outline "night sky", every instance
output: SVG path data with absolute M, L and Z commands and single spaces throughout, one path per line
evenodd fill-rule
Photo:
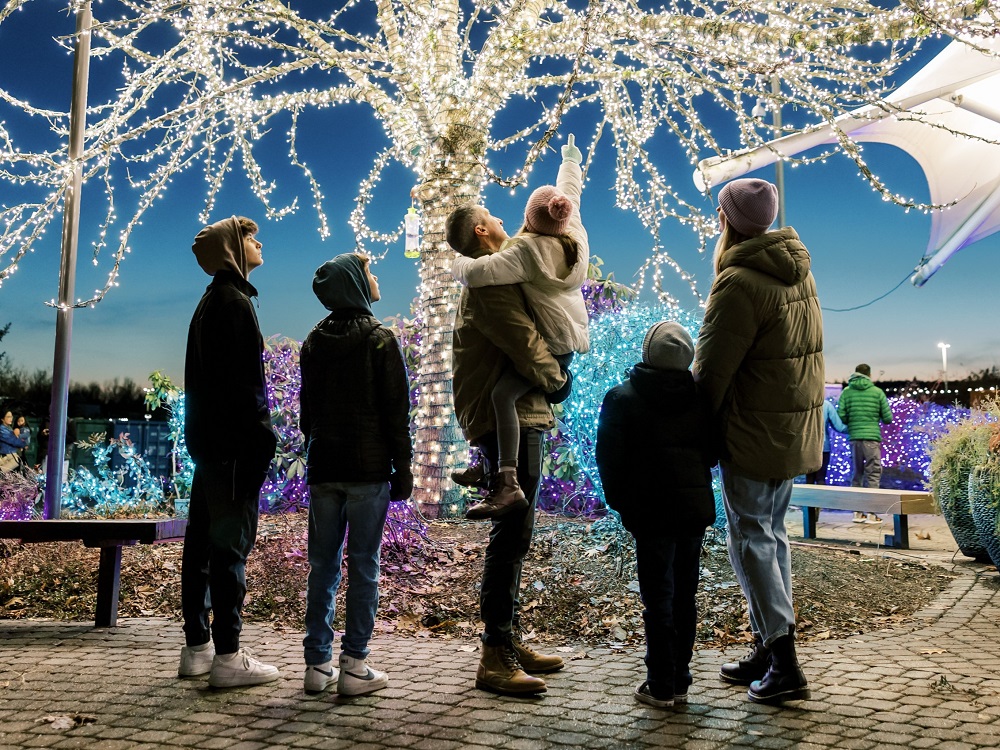
M 998 234 L 958 253 L 921 289 L 907 281 L 886 298 L 850 313 L 832 310 L 866 304 L 908 278 L 926 247 L 931 218 L 887 204 L 861 180 L 852 161 L 839 156 L 824 163 L 786 170 L 787 216 L 810 251 L 824 313 L 827 380 L 845 380 L 859 361 L 870 362 L 875 379 L 934 378 L 941 376 L 940 340 L 948 343 L 949 379 L 1000 363 L 994 266 L 1000 242 Z M 358 187 L 385 141 L 380 126 L 359 104 L 305 118 L 301 147 L 324 187 L 333 236 L 322 242 L 306 182 L 284 165 L 283 132 L 271 133 L 276 146 L 266 165 L 280 186 L 276 202 L 299 197 L 298 213 L 279 222 L 268 222 L 237 168 L 213 211 L 213 221 L 237 212 L 258 220 L 265 262 L 250 278 L 260 291 L 258 315 L 264 335 L 282 334 L 301 340 L 325 313 L 310 289 L 313 270 L 332 255 L 353 250 L 354 240 L 347 222 Z M 128 377 L 144 383 L 149 371 L 162 370 L 181 382 L 187 322 L 209 279 L 198 267 L 189 246 L 201 225 L 197 217 L 205 198 L 205 182 L 196 171 L 180 175 L 131 238 L 132 253 L 123 265 L 120 283 L 98 307 L 75 312 L 71 379 L 86 382 Z M 34 3 L 0 27 L 0 85 L 38 105 L 67 109 L 73 58 L 53 45 L 52 35 L 72 33 L 73 19 L 65 13 L 40 12 L 41 4 Z M 17 368 L 52 368 L 55 312 L 42 303 L 56 296 L 59 256 L 59 222 L 0 290 L 0 323 L 13 323 L 2 345 Z M 591 237 L 591 251 L 619 281 L 629 283 L 653 243 L 633 213 L 614 207 L 614 153 L 605 139 L 596 156 L 583 197 L 583 218 Z M 381 317 L 408 313 L 418 282 L 416 262 L 403 257 L 402 239 L 375 268 L 384 297 L 374 310 Z M 76 297 L 102 285 L 109 266 L 107 250 L 94 268 L 88 251 L 104 209 L 99 183 L 85 186 Z M 915 161 L 892 147 L 868 144 L 864 156 L 894 191 L 926 201 L 928 185 Z M 524 202 L 533 187 L 554 180 L 560 157 L 553 150 L 535 168 L 530 186 L 515 193 L 491 185 L 483 198 L 512 234 L 520 224 Z M 376 228 L 394 230 L 408 206 L 413 174 L 397 166 L 380 185 L 369 217 Z M 664 244 L 686 269 L 696 274 L 701 294 L 707 294 L 711 280 L 709 257 L 696 253 L 697 238 L 687 229 L 671 225 L 664 230 Z M 666 171 L 689 200 L 710 209 L 712 205 L 693 188 L 689 163 L 667 142 L 660 144 L 665 159 L 678 159 Z M 577 132 L 577 144 L 587 146 L 595 124 L 582 112 L 565 121 L 560 133 Z M 692 311 L 697 304 L 680 282 L 668 284 Z M 5 108 L 0 115 L 16 136 L 25 126 Z M 9 205 L 24 199 L 2 185 L 0 203 Z M 97 68 L 94 90 L 111 84 L 99 77 L 112 68 Z M 773 167 L 751 175 L 773 180 Z M 933 56 L 926 50 L 917 64 Z

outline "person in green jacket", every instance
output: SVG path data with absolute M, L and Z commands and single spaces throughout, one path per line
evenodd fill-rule
M 879 488 L 882 470 L 881 455 L 881 424 L 889 424 L 893 418 L 885 392 L 872 383 L 870 365 L 862 363 L 857 366 L 841 396 L 838 406 L 838 413 L 842 421 L 846 424 L 852 451 L 853 476 L 851 484 L 855 487 Z M 873 513 L 866 518 L 863 513 L 855 512 L 853 522 L 882 523 L 881 519 Z

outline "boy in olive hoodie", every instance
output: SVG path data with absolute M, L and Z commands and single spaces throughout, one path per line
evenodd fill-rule
M 199 302 L 189 327 L 185 365 L 185 440 L 195 466 L 182 560 L 181 593 L 186 644 L 182 649 L 178 675 L 185 678 L 210 673 L 209 684 L 218 688 L 267 683 L 280 677 L 277 669 L 254 658 L 250 651 L 240 647 L 241 611 L 246 592 L 245 565 L 255 541 L 259 510 L 259 494 L 277 446 L 265 393 L 262 338 L 251 298 L 258 292 L 248 281 L 249 273 L 264 263 L 255 221 L 242 217 L 231 217 L 202 228 L 191 246 L 200 266 L 213 279 Z M 210 629 L 209 610 L 213 616 Z

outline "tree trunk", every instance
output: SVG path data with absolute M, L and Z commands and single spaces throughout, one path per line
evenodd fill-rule
M 453 514 L 460 510 L 461 490 L 449 479 L 452 468 L 466 463 L 468 446 L 456 419 L 452 396 L 452 335 L 460 287 L 451 274 L 451 266 L 454 253 L 445 241 L 445 220 L 455 207 L 478 200 L 481 187 L 482 167 L 473 156 L 466 136 L 461 145 L 450 139 L 443 139 L 442 152 L 427 162 L 440 165 L 419 187 L 418 196 L 422 203 L 424 226 L 421 247 L 421 282 L 418 317 L 420 322 L 420 362 L 417 380 L 419 387 L 417 406 L 413 469 L 415 480 L 414 498 L 424 515 L 431 518 Z

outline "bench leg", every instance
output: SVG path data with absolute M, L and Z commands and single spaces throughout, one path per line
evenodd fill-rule
M 894 535 L 885 535 L 885 546 L 901 549 L 909 549 L 908 530 L 908 516 L 904 514 L 894 514 Z
M 816 539 L 816 526 L 819 515 L 819 508 L 805 506 L 801 508 L 803 515 L 803 537 L 807 539 Z
M 95 627 L 116 627 L 119 596 L 122 547 L 118 546 L 105 546 L 100 548 L 100 559 L 98 575 L 96 616 L 95 621 Z

